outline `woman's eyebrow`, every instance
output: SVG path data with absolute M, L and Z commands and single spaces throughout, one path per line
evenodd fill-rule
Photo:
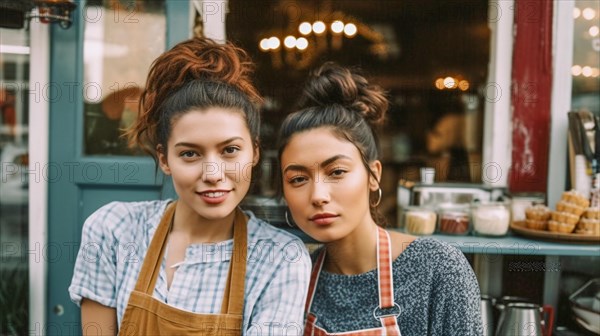
M 186 142 L 180 142 L 173 145 L 176 147 L 185 147 L 200 148 L 203 147 L 196 144 L 187 142 Z M 216 145 L 218 146 L 222 146 L 224 145 L 232 142 L 238 140 L 244 141 L 243 137 L 235 136 L 221 142 Z
M 327 167 L 329 165 L 338 160 L 342 159 L 346 159 L 350 160 L 352 159 L 348 156 L 342 154 L 338 154 L 338 155 L 333 156 L 323 161 L 320 165 L 321 168 Z M 283 173 L 285 173 L 289 170 L 306 171 L 310 170 L 306 166 L 298 164 L 292 164 L 288 165 L 284 168 Z
M 352 159 L 348 156 L 341 154 L 339 154 L 323 161 L 320 165 L 323 168 L 338 160 L 345 159 L 350 160 Z

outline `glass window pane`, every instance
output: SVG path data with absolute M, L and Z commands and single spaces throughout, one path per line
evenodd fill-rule
M 29 315 L 28 311 L 29 291 L 28 271 L 29 267 L 28 260 L 28 141 L 29 37 L 27 30 L 4 29 L 0 28 L 0 36 L 2 36 L 2 51 L 0 58 L 0 254 L 0 335 L 28 335 Z
M 151 62 L 165 50 L 166 29 L 165 0 L 140 1 L 122 0 L 91 1 L 83 8 L 85 21 L 84 40 L 84 85 L 83 90 L 85 125 L 84 153 L 88 155 L 137 155 L 139 150 L 128 148 L 126 140 L 122 136 L 123 130 L 130 126 L 136 118 L 140 95 L 145 85 L 145 81 Z
M 600 116 L 600 36 L 599 28 L 600 24 L 600 3 L 596 0 L 576 0 L 575 7 L 573 15 L 574 19 L 574 41 L 572 73 L 573 77 L 572 100 L 572 110 L 588 110 L 596 115 Z
M 302 2 L 260 1 L 228 0 L 227 38 L 239 44 L 252 55 L 257 64 L 256 78 L 260 91 L 266 96 L 261 141 L 266 150 L 262 158 L 268 159 L 277 156 L 273 145 L 282 119 L 294 109 L 305 79 L 310 71 L 327 61 L 333 61 L 345 66 L 360 68 L 369 79 L 386 90 L 391 104 L 386 125 L 380 134 L 381 156 L 384 165 L 382 183 L 385 203 L 380 208 L 392 222 L 394 218 L 396 187 L 399 179 L 419 181 L 420 167 L 435 167 L 435 182 L 481 182 L 483 115 L 490 57 L 489 0 L 461 1 L 438 1 L 434 0 L 412 1 L 381 0 L 365 1 L 314 1 Z M 255 193 L 269 196 L 275 193 L 273 171 L 265 170 Z

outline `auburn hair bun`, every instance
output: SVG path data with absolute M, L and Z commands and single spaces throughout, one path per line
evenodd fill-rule
M 317 106 L 341 105 L 358 113 L 372 126 L 379 125 L 384 122 L 386 113 L 388 108 L 388 101 L 383 90 L 378 86 L 370 84 L 364 77 L 355 72 L 331 62 L 327 62 L 311 74 L 305 86 L 303 95 L 300 100 L 299 105 L 300 109 Z
M 156 103 L 164 101 L 168 96 L 182 87 L 187 83 L 194 80 L 202 80 L 226 83 L 238 89 L 248 96 L 249 100 L 256 105 L 261 103 L 262 99 L 250 79 L 254 66 L 250 58 L 245 51 L 229 42 L 221 44 L 206 38 L 193 38 L 178 44 L 168 51 L 164 53 L 155 60 L 148 75 L 145 99 L 145 110 L 151 110 L 157 107 Z
M 158 125 L 165 118 L 162 104 L 188 84 L 197 81 L 202 81 L 226 84 L 240 92 L 247 97 L 249 103 L 257 107 L 263 102 L 262 98 L 250 79 L 254 69 L 254 65 L 247 53 L 242 49 L 229 42 L 220 44 L 210 39 L 202 37 L 197 37 L 181 42 L 159 56 L 152 64 L 146 82 L 146 86 L 141 96 L 139 114 L 133 126 L 126 131 L 131 146 L 137 145 L 153 155 L 158 141 Z

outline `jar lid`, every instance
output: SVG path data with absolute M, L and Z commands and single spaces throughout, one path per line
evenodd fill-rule
M 472 202 L 471 205 L 473 207 L 507 207 L 511 204 L 510 203 L 509 201 L 482 201 L 478 202 Z
M 466 212 L 448 211 L 447 212 L 443 212 L 442 217 L 447 219 L 450 218 L 463 218 L 468 217 L 468 214 Z
M 469 209 L 470 205 L 469 203 L 442 203 L 438 204 L 437 209 L 441 211 L 466 211 Z

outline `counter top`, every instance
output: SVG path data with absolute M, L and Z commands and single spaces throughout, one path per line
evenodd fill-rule
M 553 242 L 529 239 L 514 235 L 509 235 L 501 237 L 486 237 L 467 235 L 468 236 L 434 234 L 431 237 L 438 239 L 456 247 L 464 253 L 483 254 L 504 254 L 528 256 L 600 256 L 600 244 L 589 243 Z M 298 236 L 306 243 L 317 243 L 316 241 L 298 229 L 285 229 L 285 230 Z M 389 230 L 399 230 L 393 228 Z
M 588 243 L 556 242 L 529 239 L 513 235 L 498 237 L 464 236 L 447 235 L 436 234 L 431 236 L 459 248 L 462 252 L 467 253 L 496 254 L 506 254 L 527 256 L 542 255 L 579 256 L 600 256 L 600 244 Z

